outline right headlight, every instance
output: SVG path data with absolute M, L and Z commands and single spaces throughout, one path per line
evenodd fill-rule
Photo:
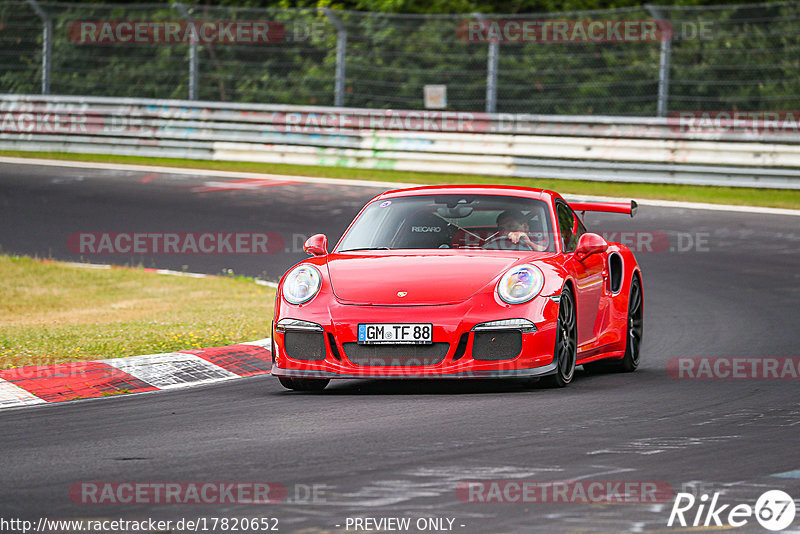
M 308 264 L 302 264 L 291 270 L 284 280 L 283 288 L 283 295 L 285 300 L 290 303 L 295 305 L 302 304 L 309 301 L 318 293 L 321 286 L 321 275 L 318 269 L 312 265 Z
M 524 264 L 513 267 L 503 275 L 498 284 L 497 289 L 498 296 L 505 302 L 511 304 L 520 304 L 528 301 L 535 297 L 542 290 L 544 282 L 544 276 L 539 268 L 533 265 L 528 264 Z

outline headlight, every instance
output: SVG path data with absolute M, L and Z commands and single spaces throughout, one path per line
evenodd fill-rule
M 498 283 L 497 290 L 498 296 L 505 302 L 511 304 L 518 304 L 526 302 L 537 296 L 542 289 L 544 281 L 544 277 L 541 271 L 535 266 L 528 264 L 524 264 L 513 267 L 505 273 Z
M 305 264 L 296 267 L 286 276 L 283 286 L 283 295 L 286 301 L 292 304 L 301 304 L 310 301 L 318 292 L 321 286 L 321 274 L 317 268 L 309 264 Z

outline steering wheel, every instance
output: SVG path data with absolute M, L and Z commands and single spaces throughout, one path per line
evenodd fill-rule
M 547 246 L 546 238 L 542 237 L 541 239 L 534 241 L 532 238 L 533 247 L 521 240 L 516 243 L 514 243 L 508 235 L 498 235 L 491 238 L 484 244 L 482 248 L 487 249 L 512 250 L 518 250 L 541 251 L 546 250 Z M 529 239 L 532 234 L 528 233 Z
M 533 250 L 545 251 L 548 247 L 548 239 L 546 234 L 542 232 L 529 232 L 527 235 L 533 243 L 536 248 Z
M 534 250 L 527 244 L 522 242 L 521 240 L 515 243 L 506 235 L 500 235 L 492 238 L 485 244 L 483 246 L 484 249 L 513 250 Z

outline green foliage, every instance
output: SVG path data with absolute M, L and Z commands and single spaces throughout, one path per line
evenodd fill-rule
M 224 0 L 190 7 L 192 20 L 279 21 L 287 31 L 282 42 L 266 44 L 198 44 L 199 100 L 317 105 L 334 104 L 337 28 L 318 7 L 332 7 L 347 31 L 345 106 L 379 108 L 422 108 L 424 84 L 446 84 L 449 110 L 483 110 L 486 102 L 487 43 L 466 41 L 457 30 L 473 13 L 544 13 L 533 18 L 640 20 L 654 18 L 634 0 L 504 0 L 492 3 L 464 0 L 302 0 L 293 3 L 262 0 Z M 683 0 L 660 9 L 676 30 L 671 46 L 669 110 L 798 110 L 800 49 L 800 2 L 747 6 L 690 7 L 699 0 Z M 661 42 L 553 43 L 529 42 L 499 44 L 497 111 L 522 113 L 656 115 Z M 174 4 L 146 5 L 131 2 L 112 6 L 97 4 L 43 4 L 54 24 L 52 55 L 51 94 L 168 98 L 187 98 L 189 85 L 189 44 L 79 44 L 70 38 L 70 25 L 80 21 L 181 21 L 183 16 Z M 27 2 L 0 3 L 0 91 L 10 93 L 39 93 L 41 86 L 42 22 Z M 564 9 L 581 10 L 613 7 L 611 11 L 588 13 L 555 13 Z M 436 13 L 463 13 L 445 17 Z

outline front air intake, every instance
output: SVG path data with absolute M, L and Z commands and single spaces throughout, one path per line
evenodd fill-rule
M 285 350 L 289 357 L 297 360 L 316 361 L 325 360 L 326 354 L 323 332 L 286 331 L 285 336 Z
M 518 330 L 498 330 L 494 331 L 475 331 L 472 352 L 473 359 L 484 361 L 492 361 L 513 359 L 518 356 L 521 351 L 522 345 L 522 333 Z

